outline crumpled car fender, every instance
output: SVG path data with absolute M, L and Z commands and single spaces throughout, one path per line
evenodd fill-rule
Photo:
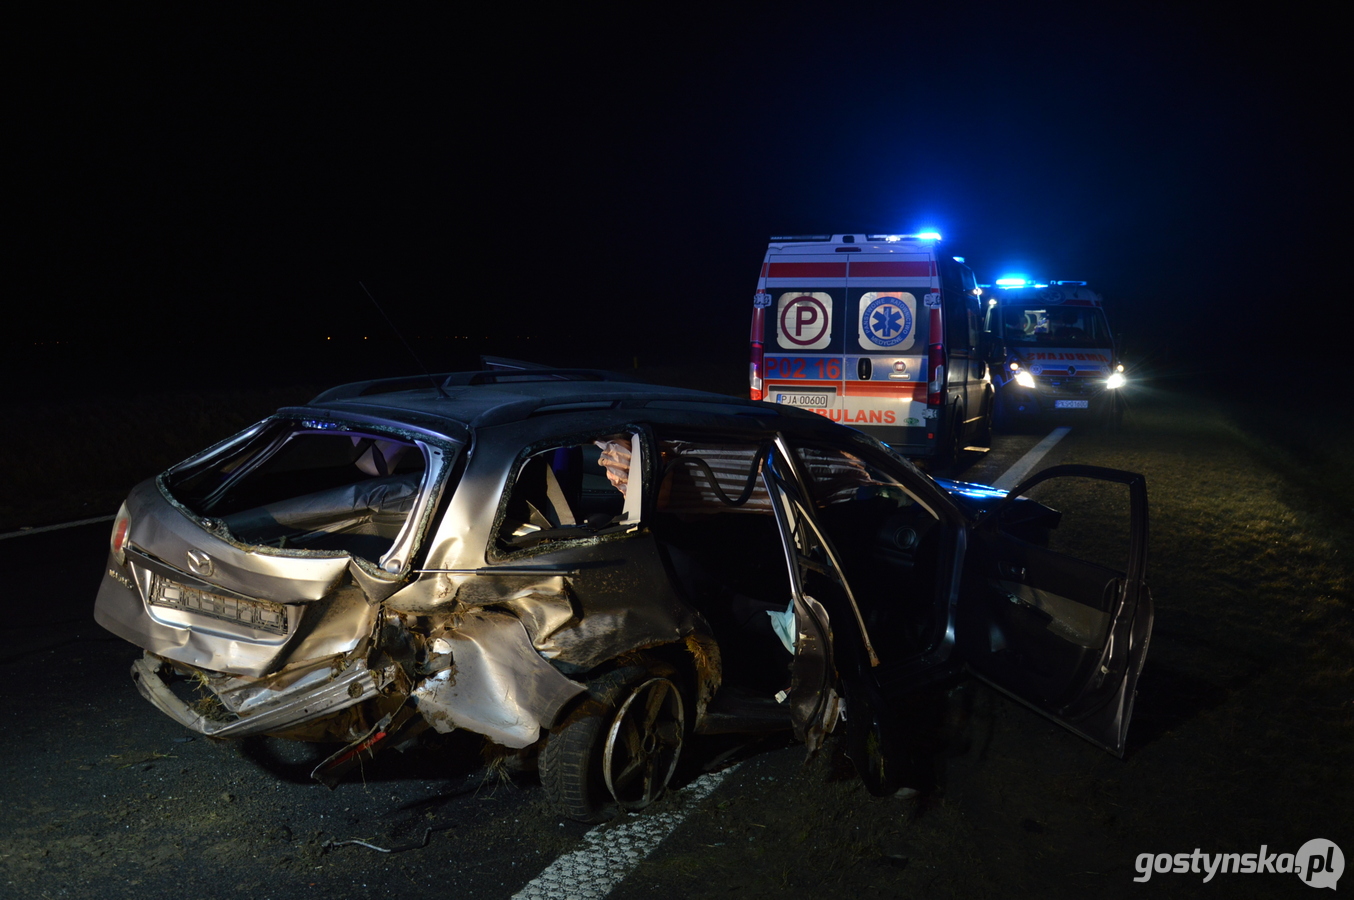
M 446 733 L 461 728 L 475 732 L 509 748 L 524 748 L 538 740 L 541 728 L 550 728 L 568 702 L 587 688 L 563 675 L 537 652 L 522 622 L 511 614 L 481 609 L 460 616 L 452 629 L 433 640 L 431 650 L 438 655 L 450 653 L 452 666 L 430 676 L 415 688 L 411 696 L 419 711 L 437 731 Z

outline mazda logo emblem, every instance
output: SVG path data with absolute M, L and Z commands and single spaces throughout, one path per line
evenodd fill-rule
M 214 571 L 214 563 L 210 556 L 204 552 L 196 550 L 190 550 L 186 553 L 188 566 L 191 572 L 197 575 L 205 577 L 212 575 Z

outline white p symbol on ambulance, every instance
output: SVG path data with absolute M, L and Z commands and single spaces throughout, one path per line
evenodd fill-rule
M 778 306 L 778 320 L 777 341 L 782 348 L 806 350 L 826 347 L 831 339 L 831 296 L 822 292 L 793 292 L 780 295 Z

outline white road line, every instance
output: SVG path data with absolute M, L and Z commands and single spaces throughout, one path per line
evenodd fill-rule
M 0 540 L 24 536 L 96 523 L 112 521 L 116 517 L 115 513 L 109 515 L 90 518 L 54 525 L 31 528 L 0 534 Z
M 679 826 L 695 806 L 715 789 L 735 767 L 702 776 L 669 798 L 666 811 L 641 814 L 620 826 L 599 825 L 584 835 L 585 848 L 560 856 L 514 896 L 515 900 L 601 900 L 638 866 L 640 862 Z
M 991 485 L 995 489 L 1008 491 L 1015 487 L 1028 475 L 1039 462 L 1071 429 L 1065 426 L 1056 428 L 1022 457 Z

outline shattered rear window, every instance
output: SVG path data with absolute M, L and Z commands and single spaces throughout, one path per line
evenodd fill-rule
M 390 549 L 417 503 L 428 463 L 420 446 L 403 437 L 385 432 L 312 428 L 309 423 L 278 420 L 243 443 L 229 443 L 219 450 L 168 472 L 164 483 L 173 497 L 191 512 L 224 526 L 239 542 L 272 547 L 346 552 L 375 562 Z

